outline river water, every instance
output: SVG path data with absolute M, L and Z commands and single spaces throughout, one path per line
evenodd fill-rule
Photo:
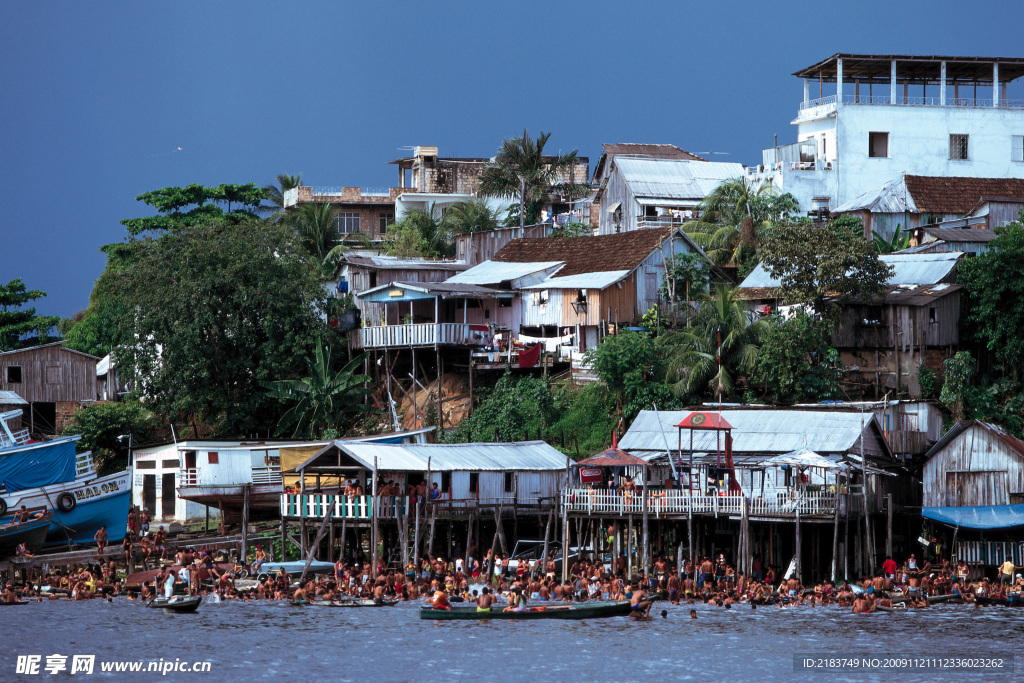
M 51 678 L 42 668 L 39 676 L 15 676 L 18 655 L 50 655 L 75 655 L 96 655 L 93 675 L 71 675 L 71 679 L 140 680 L 216 680 L 447 681 L 660 680 L 729 681 L 766 681 L 802 679 L 931 681 L 938 680 L 1019 680 L 1024 669 L 1024 654 L 1004 672 L 941 672 L 931 671 L 820 673 L 794 672 L 794 653 L 837 657 L 1012 657 L 1024 644 L 1024 608 L 941 606 L 905 613 L 856 615 L 839 608 L 768 608 L 695 606 L 699 618 L 689 618 L 690 607 L 656 603 L 655 620 L 641 623 L 622 617 L 582 621 L 492 621 L 434 622 L 419 620 L 416 603 L 373 609 L 297 607 L 280 603 L 204 602 L 196 614 L 171 614 L 120 598 L 110 602 L 42 602 L 4 611 L 5 623 L 0 665 L 0 681 Z M 210 661 L 210 673 L 129 674 L 100 672 L 102 661 Z

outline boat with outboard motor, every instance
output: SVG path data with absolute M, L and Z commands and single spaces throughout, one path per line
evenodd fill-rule
M 24 506 L 28 509 L 44 509 L 52 513 L 44 545 L 92 544 L 96 530 L 105 525 L 109 542 L 116 543 L 122 540 L 126 529 L 131 492 L 130 470 L 106 476 L 98 476 L 90 452 L 76 453 L 76 443 L 81 437 L 76 435 L 41 442 L 30 439 L 28 429 L 13 429 L 10 424 L 22 415 L 21 409 L 0 413 L 0 524 L 10 524 L 14 512 Z

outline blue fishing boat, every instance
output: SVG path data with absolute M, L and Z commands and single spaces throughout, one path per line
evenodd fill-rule
M 0 524 L 9 524 L 14 513 L 23 506 L 29 509 L 45 508 L 53 514 L 44 545 L 92 544 L 94 535 L 101 526 L 106 526 L 109 541 L 114 544 L 122 540 L 126 530 L 131 491 L 130 470 L 101 477 L 97 475 L 91 452 L 76 453 L 77 435 L 43 442 L 30 441 L 28 430 L 13 430 L 9 423 L 21 415 L 20 409 L 0 413 Z

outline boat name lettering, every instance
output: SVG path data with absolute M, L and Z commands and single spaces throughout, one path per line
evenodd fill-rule
M 102 484 L 101 486 L 86 487 L 82 489 L 79 489 L 74 492 L 76 499 L 80 501 L 99 496 L 103 493 L 107 493 L 119 490 L 118 482 L 114 481 Z

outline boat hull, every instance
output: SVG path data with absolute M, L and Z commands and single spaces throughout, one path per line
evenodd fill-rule
M 184 613 L 195 612 L 198 608 L 202 601 L 202 596 L 191 596 L 193 597 L 156 598 L 147 603 L 147 607 L 165 609 L 175 612 Z
M 454 607 L 448 610 L 438 610 L 424 606 L 420 611 L 420 618 L 432 620 L 470 620 L 493 619 L 522 620 L 551 619 L 584 619 L 628 615 L 632 609 L 628 601 L 585 604 L 556 604 L 541 606 L 532 606 L 525 612 L 503 612 L 501 606 L 495 605 L 492 612 L 479 612 L 475 606 L 467 607 Z
M 126 533 L 128 513 L 131 499 L 130 470 L 113 475 L 52 485 L 39 489 L 28 489 L 8 494 L 7 499 L 10 510 L 17 510 L 22 504 L 29 508 L 43 507 L 54 512 L 44 544 L 48 546 L 64 545 L 70 542 L 77 544 L 88 544 L 94 542 L 94 535 L 101 526 L 107 526 L 108 541 L 113 544 L 121 541 Z M 58 501 L 64 493 L 70 494 L 75 502 L 71 510 L 61 510 Z M 3 524 L 10 520 L 0 520 Z
M 44 518 L 30 520 L 17 525 L 0 527 L 0 558 L 10 557 L 14 555 L 19 544 L 24 543 L 30 551 L 35 550 L 43 545 L 52 520 L 52 514 L 48 512 Z

